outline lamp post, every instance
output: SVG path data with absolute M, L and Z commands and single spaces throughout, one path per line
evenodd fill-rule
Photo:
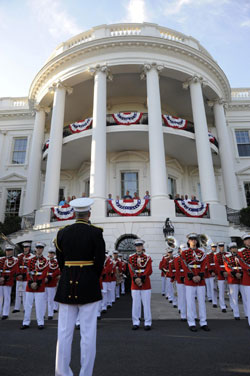
M 163 227 L 163 233 L 166 240 L 167 235 L 168 236 L 173 236 L 174 234 L 174 227 L 172 223 L 169 218 L 166 218 L 165 223 Z

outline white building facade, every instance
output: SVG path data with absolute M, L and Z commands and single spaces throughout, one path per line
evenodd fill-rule
M 243 207 L 250 206 L 250 88 L 232 89 L 223 71 L 196 39 L 151 23 L 105 25 L 94 28 L 77 36 L 58 46 L 34 79 L 27 98 L 0 98 L 0 221 L 4 221 L 5 215 L 20 215 L 25 219 L 34 218 L 34 224 L 24 232 L 16 235 L 15 242 L 23 239 L 44 240 L 49 244 L 59 227 L 73 221 L 58 221 L 52 217 L 52 208 L 56 207 L 62 197 L 88 195 L 95 199 L 91 221 L 104 228 L 104 235 L 108 249 L 117 248 L 129 252 L 132 238 L 141 237 L 146 241 L 146 251 L 152 256 L 155 270 L 152 284 L 157 288 L 159 280 L 157 269 L 165 247 L 162 228 L 167 217 L 171 219 L 175 229 L 175 237 L 181 242 L 185 241 L 185 235 L 192 231 L 210 236 L 214 241 L 229 241 L 232 237 L 240 235 L 240 231 L 229 225 L 226 210 L 238 211 Z M 107 204 L 108 193 L 112 195 L 114 206 L 116 197 L 122 198 L 128 189 L 132 195 L 136 192 L 142 200 L 147 190 L 150 194 L 150 200 L 140 215 L 128 216 L 120 215 Z M 173 199 L 177 194 L 196 198 L 210 208 L 204 217 L 191 217 L 180 211 L 177 204 Z M 124 125 L 126 117 L 138 119 L 130 125 Z

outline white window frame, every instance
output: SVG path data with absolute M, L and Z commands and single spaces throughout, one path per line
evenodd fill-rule
M 28 157 L 29 143 L 29 139 L 28 135 L 13 135 L 11 139 L 11 148 L 9 162 L 10 166 L 23 166 L 27 165 Z M 25 158 L 24 163 L 13 163 L 13 156 L 15 144 L 15 140 L 17 140 L 18 139 L 26 139 L 27 141 L 25 154 Z
M 237 128 L 235 127 L 233 128 L 234 138 L 237 156 L 237 158 L 244 159 L 249 159 L 250 157 L 250 156 L 240 156 L 239 153 L 237 139 L 236 134 L 237 130 L 239 133 L 240 131 L 244 132 L 248 132 L 249 136 L 249 140 L 250 138 L 250 130 L 248 125 L 248 128 L 241 127 Z M 244 145 L 243 143 L 242 145 Z

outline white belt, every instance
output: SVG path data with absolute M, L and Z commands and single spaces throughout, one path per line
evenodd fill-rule
M 144 272 L 144 269 L 139 269 L 134 271 L 137 273 L 141 273 Z
M 214 266 L 216 264 L 214 263 L 210 263 L 210 266 Z
M 233 267 L 234 270 L 243 269 L 240 267 Z
M 40 272 L 31 272 L 32 275 L 42 275 L 44 273 Z
M 225 268 L 225 265 L 220 265 L 221 268 Z
M 184 272 L 184 270 L 182 269 L 180 269 L 180 272 Z
M 202 268 L 201 267 L 200 265 L 188 265 L 192 268 L 196 268 L 194 269 L 198 268 Z
M 27 266 L 20 266 L 20 268 L 27 269 Z
M 4 273 L 10 273 L 12 271 L 8 270 L 5 270 Z
M 54 274 L 52 273 L 48 273 L 49 276 L 52 276 Z
M 172 272 L 176 272 L 176 270 L 172 270 Z

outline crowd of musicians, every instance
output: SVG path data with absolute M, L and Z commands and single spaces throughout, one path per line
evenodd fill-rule
M 238 300 L 240 295 L 243 302 L 244 314 L 250 326 L 250 234 L 245 234 L 242 238 L 244 245 L 242 249 L 237 249 L 237 244 L 233 242 L 228 245 L 222 242 L 212 243 L 207 247 L 200 247 L 198 234 L 192 233 L 187 236 L 187 243 L 178 247 L 174 238 L 168 236 L 166 252 L 159 264 L 162 281 L 162 294 L 179 313 L 181 321 L 187 321 L 190 331 L 197 331 L 196 322 L 205 331 L 209 331 L 206 312 L 206 300 L 211 303 L 212 307 L 220 309 L 224 313 L 230 310 L 235 320 L 240 320 Z M 61 272 L 56 256 L 56 248 L 51 246 L 48 250 L 48 256 L 44 257 L 43 252 L 46 245 L 41 242 L 36 242 L 34 254 L 31 251 L 31 242 L 22 242 L 23 252 L 14 257 L 14 245 L 7 244 L 5 248 L 6 255 L 0 258 L 0 312 L 4 321 L 10 315 L 11 295 L 12 289 L 15 285 L 15 303 L 13 313 L 20 312 L 22 304 L 24 309 L 24 316 L 21 329 L 28 329 L 30 325 L 32 308 L 35 302 L 36 317 L 38 328 L 43 330 L 45 315 L 51 321 L 58 308 L 58 304 L 54 299 Z M 125 283 L 131 280 L 132 310 L 132 330 L 139 329 L 141 321 L 141 306 L 143 306 L 144 314 L 144 330 L 150 330 L 152 325 L 151 306 L 151 289 L 150 276 L 152 272 L 152 260 L 145 249 L 143 239 L 135 239 L 135 246 L 136 252 L 130 256 L 128 260 L 124 260 L 122 255 L 115 251 L 110 254 L 106 251 L 104 263 L 100 279 L 102 298 L 99 302 L 97 317 L 101 318 L 120 296 L 125 294 Z M 229 297 L 228 308 L 225 302 L 226 292 Z M 79 328 L 80 323 L 77 319 L 75 327 Z

